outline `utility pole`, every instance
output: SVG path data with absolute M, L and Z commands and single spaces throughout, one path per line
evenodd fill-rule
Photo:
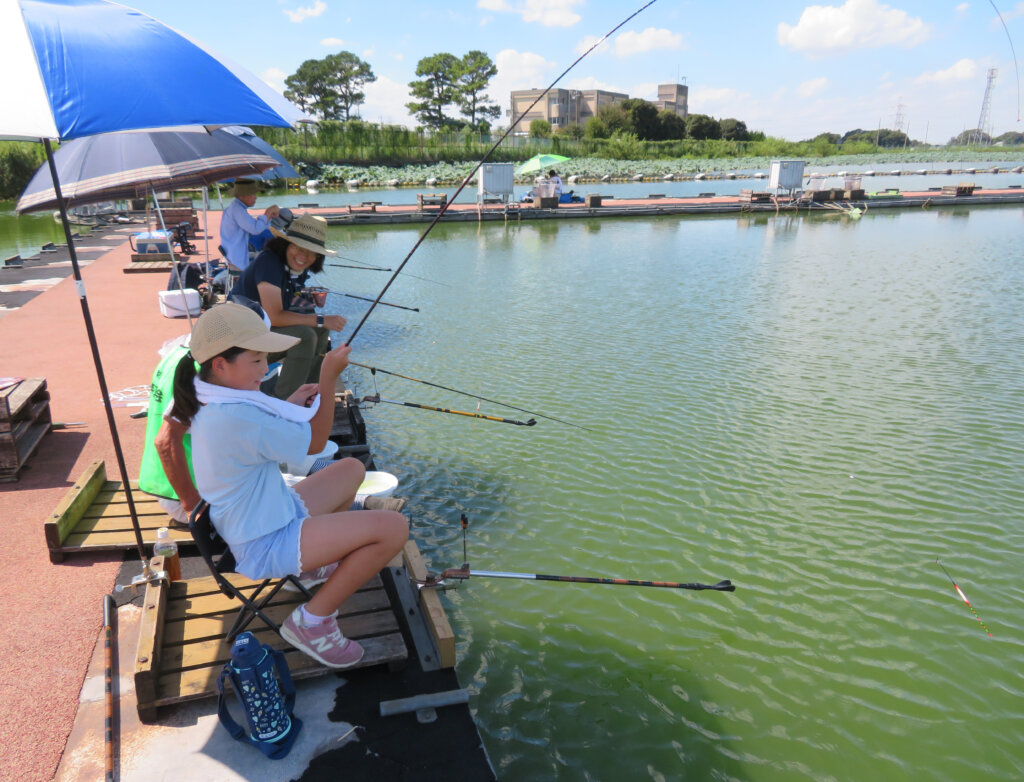
M 977 127 L 968 142 L 969 145 L 981 145 L 983 135 L 991 136 L 991 95 L 997 75 L 997 68 L 990 68 L 987 73 L 986 86 Z

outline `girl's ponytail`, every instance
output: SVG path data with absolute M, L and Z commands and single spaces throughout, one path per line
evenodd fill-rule
M 191 420 L 199 410 L 200 404 L 196 395 L 194 384 L 194 380 L 197 374 L 195 361 L 191 353 L 186 353 L 179 362 L 175 371 L 173 387 L 174 404 L 173 409 L 173 417 L 187 426 L 191 424 Z

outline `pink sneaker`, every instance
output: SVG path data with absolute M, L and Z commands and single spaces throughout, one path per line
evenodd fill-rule
M 357 642 L 344 638 L 334 617 L 322 623 L 311 627 L 302 626 L 301 607 L 295 609 L 281 625 L 281 636 L 297 649 L 327 666 L 334 668 L 348 668 L 359 662 L 363 658 L 364 650 Z
M 298 577 L 299 580 L 308 590 L 327 581 L 328 579 L 338 567 L 337 562 L 308 571 L 303 571 Z M 299 592 L 292 582 L 288 581 L 282 587 L 283 591 Z

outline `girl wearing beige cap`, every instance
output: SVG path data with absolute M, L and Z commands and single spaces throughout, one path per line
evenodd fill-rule
M 175 374 L 174 417 L 191 425 L 193 464 L 198 491 L 210 505 L 213 525 L 235 555 L 237 571 L 252 579 L 298 575 L 306 586 L 322 585 L 309 602 L 299 607 L 282 623 L 281 634 L 289 643 L 329 667 L 343 668 L 356 664 L 364 653 L 358 642 L 344 638 L 336 621 L 337 608 L 399 552 L 409 535 L 406 517 L 390 510 L 349 510 L 366 470 L 357 459 L 341 459 L 289 488 L 280 472 L 279 463 L 301 461 L 308 454 L 322 452 L 333 422 L 335 381 L 348 364 L 349 346 L 341 346 L 325 354 L 318 384 L 304 384 L 285 401 L 258 391 L 267 369 L 267 353 L 286 350 L 298 341 L 294 337 L 272 333 L 257 314 L 238 304 L 226 303 L 206 311 L 195 324 L 188 354 L 181 361 Z

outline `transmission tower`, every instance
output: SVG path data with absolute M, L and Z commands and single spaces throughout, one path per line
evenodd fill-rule
M 989 68 L 987 75 L 987 81 L 979 118 L 977 127 L 968 142 L 968 145 L 981 145 L 983 133 L 991 137 L 991 95 L 997 75 L 997 68 Z
M 894 131 L 902 131 L 904 128 L 905 118 L 904 111 L 906 107 L 902 100 L 902 96 L 898 100 L 894 122 Z

